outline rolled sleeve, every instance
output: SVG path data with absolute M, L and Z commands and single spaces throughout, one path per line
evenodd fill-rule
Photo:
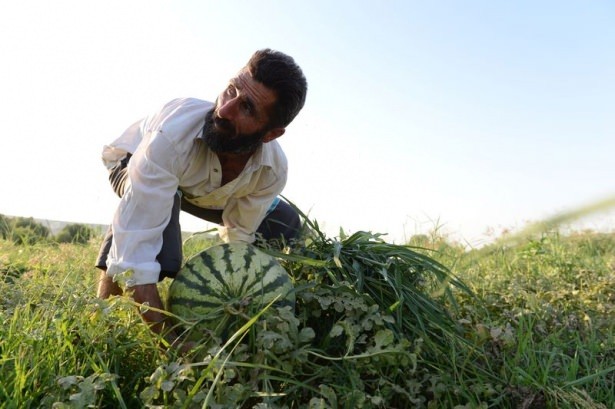
M 225 242 L 246 242 L 251 243 L 255 241 L 255 233 L 265 217 L 269 209 L 276 198 L 282 191 L 286 182 L 286 177 L 266 177 L 264 180 L 264 186 L 251 194 L 229 200 L 222 214 L 223 225 L 219 227 L 218 232 L 221 239 Z
M 160 266 L 158 262 L 143 263 L 137 264 L 126 262 L 119 262 L 111 261 L 106 275 L 113 276 L 117 274 L 125 273 L 125 282 L 127 287 L 131 287 L 135 285 L 152 284 L 157 283 L 160 272 Z

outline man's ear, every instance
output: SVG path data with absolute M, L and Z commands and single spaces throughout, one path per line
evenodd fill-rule
M 263 138 L 263 142 L 266 143 L 271 141 L 281 136 L 285 133 L 285 128 L 273 128 L 267 132 Z

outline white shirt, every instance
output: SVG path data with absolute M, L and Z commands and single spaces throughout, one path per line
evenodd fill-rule
M 222 170 L 217 155 L 209 149 L 202 139 L 202 131 L 206 114 L 214 105 L 210 102 L 191 98 L 173 100 L 156 113 L 130 126 L 117 140 L 103 148 L 102 158 L 107 167 L 111 168 L 129 152 L 133 154 L 128 164 L 128 182 L 112 222 L 113 241 L 107 261 L 107 275 L 114 275 L 132 269 L 129 285 L 157 283 L 161 265 L 155 260 L 162 247 L 162 234 L 170 219 L 175 194 L 179 188 L 187 200 L 200 207 L 222 209 L 223 226 L 219 228 L 220 238 L 226 242 L 240 241 L 251 242 L 255 241 L 255 233 L 275 198 L 282 192 L 287 180 L 287 159 L 276 140 L 264 144 L 254 153 L 239 176 L 234 180 L 222 186 Z

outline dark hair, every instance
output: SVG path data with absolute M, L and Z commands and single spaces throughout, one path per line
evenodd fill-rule
M 295 62 L 293 58 L 281 52 L 269 49 L 263 49 L 255 52 L 250 59 L 246 66 L 249 70 L 253 78 L 275 92 L 277 99 L 268 124 L 272 127 L 285 127 L 289 125 L 305 104 L 307 89 L 307 81 L 301 69 Z

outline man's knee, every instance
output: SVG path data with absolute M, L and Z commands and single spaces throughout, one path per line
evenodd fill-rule
M 280 201 L 274 210 L 267 215 L 257 231 L 257 235 L 260 235 L 263 239 L 268 241 L 273 240 L 283 240 L 287 243 L 298 237 L 301 230 L 301 221 L 298 212 L 290 205 L 284 201 Z

